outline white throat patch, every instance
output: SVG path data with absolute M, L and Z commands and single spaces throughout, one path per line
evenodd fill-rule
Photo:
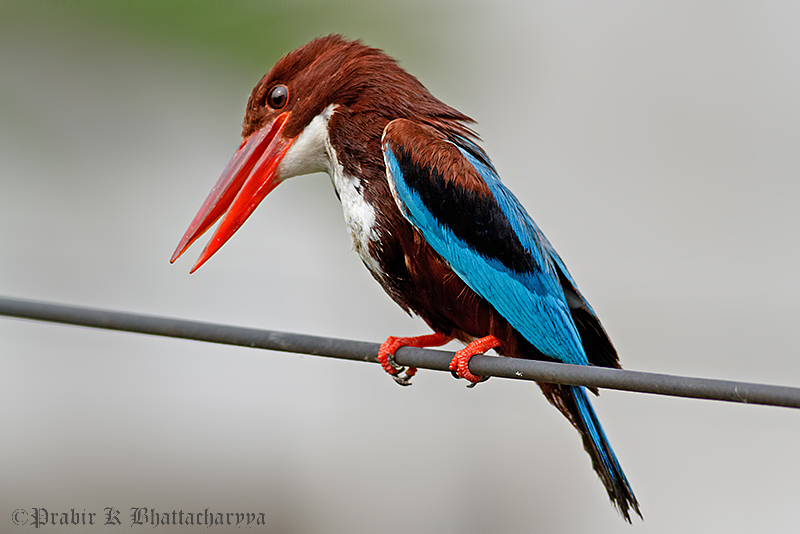
M 328 123 L 334 110 L 334 106 L 328 106 L 323 112 L 314 118 L 304 129 L 295 140 L 281 161 L 278 167 L 278 174 L 281 180 L 297 176 L 319 172 L 326 172 L 330 174 L 332 168 L 330 154 L 326 147 L 330 145 L 328 131 Z
M 326 172 L 330 177 L 342 205 L 346 225 L 351 238 L 353 248 L 359 255 L 363 262 L 375 275 L 380 276 L 382 272 L 377 261 L 369 252 L 370 243 L 379 239 L 380 235 L 375 225 L 375 209 L 365 200 L 360 179 L 346 174 L 330 141 L 328 126 L 331 117 L 335 111 L 335 105 L 330 105 L 311 121 L 295 140 L 278 167 L 278 172 L 282 180 L 292 177 L 317 172 Z

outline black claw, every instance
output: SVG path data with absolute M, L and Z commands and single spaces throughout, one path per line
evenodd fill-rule
M 491 377 L 489 376 L 482 376 L 479 382 L 473 382 L 469 383 L 466 387 L 468 388 L 472 388 L 476 386 L 478 384 L 482 383 L 486 381 Z
M 401 372 L 396 375 L 391 375 L 395 382 L 401 386 L 406 387 L 412 385 L 411 380 L 412 377 L 407 376 Z
M 399 365 L 394 359 L 393 355 L 388 355 L 388 362 L 392 367 L 398 371 L 395 375 L 391 375 L 394 381 L 398 384 L 405 387 L 412 385 L 411 380 L 413 374 L 409 377 L 406 373 L 406 367 Z

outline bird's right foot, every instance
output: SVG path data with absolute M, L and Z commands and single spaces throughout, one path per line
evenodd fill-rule
M 488 379 L 488 377 L 477 376 L 470 372 L 469 367 L 469 362 L 472 357 L 476 355 L 483 354 L 489 350 L 500 346 L 500 341 L 493 336 L 489 335 L 471 342 L 465 348 L 458 351 L 451 362 L 449 367 L 454 377 L 467 379 L 470 383 L 467 387 L 473 387 L 477 384 Z

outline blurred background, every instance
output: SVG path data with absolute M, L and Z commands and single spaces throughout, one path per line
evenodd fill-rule
M 800 5 L 778 2 L 442 2 L 438 1 L 138 2 L 5 0 L 0 12 L 0 295 L 370 341 L 428 332 L 421 320 L 409 318 L 386 297 L 353 253 L 328 176 L 316 175 L 285 182 L 213 260 L 192 276 L 187 275 L 200 246 L 170 267 L 168 257 L 238 144 L 243 111 L 251 88 L 281 55 L 320 35 L 338 32 L 386 50 L 438 97 L 475 118 L 493 163 L 561 253 L 612 336 L 626 368 L 800 386 L 797 340 L 800 201 Z M 470 391 L 444 373 L 420 371 L 412 388 L 398 388 L 377 366 L 0 318 L 0 531 L 16 532 L 10 517 L 15 508 L 45 507 L 52 511 L 120 509 L 124 527 L 131 509 L 266 513 L 265 532 L 619 532 L 777 532 L 798 525 L 800 415 L 797 411 L 604 391 L 595 404 L 646 517 L 629 528 L 611 507 L 574 430 L 544 399 L 534 384 L 494 379 Z

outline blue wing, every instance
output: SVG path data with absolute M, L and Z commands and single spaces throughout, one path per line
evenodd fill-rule
M 461 137 L 443 138 L 436 130 L 401 119 L 389 124 L 384 133 L 382 144 L 389 182 L 396 202 L 405 216 L 469 287 L 489 302 L 506 320 L 541 352 L 559 361 L 584 365 L 589 364 L 560 279 L 574 286 L 572 279 L 553 248 L 513 194 L 503 184 L 483 151 L 472 142 Z M 577 291 L 570 288 L 569 295 L 593 313 Z
M 496 171 L 482 150 L 469 140 L 456 135 L 446 136 L 433 128 L 397 119 L 386 127 L 382 141 L 388 181 L 399 209 L 467 285 L 486 300 L 519 332 L 541 352 L 562 362 L 586 365 L 590 363 L 618 367 L 616 352 L 591 307 L 578 290 L 564 263 L 516 198 L 501 182 Z M 542 386 L 549 400 L 564 413 L 582 434 L 585 447 L 610 497 L 629 522 L 629 507 L 640 514 L 639 505 L 582 386 Z

